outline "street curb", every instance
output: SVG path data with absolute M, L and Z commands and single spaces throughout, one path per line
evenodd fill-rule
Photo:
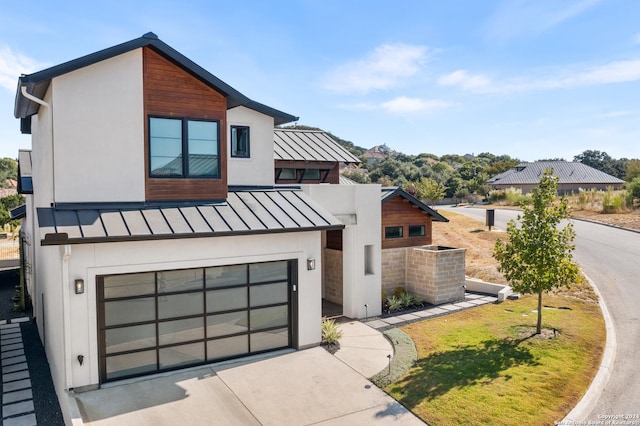
M 599 369 L 591 384 L 579 402 L 567 415 L 559 424 L 577 424 L 577 422 L 584 422 L 589 414 L 591 414 L 610 378 L 615 360 L 617 348 L 617 343 L 615 330 L 613 320 L 599 291 L 591 279 L 584 275 L 598 297 L 600 308 L 605 321 L 606 335 L 606 339 L 605 348 Z

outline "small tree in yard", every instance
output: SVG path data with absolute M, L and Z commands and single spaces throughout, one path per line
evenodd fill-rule
M 532 206 L 521 205 L 524 214 L 517 216 L 522 225 L 519 229 L 513 219 L 507 224 L 508 242 L 497 240 L 494 249 L 494 256 L 499 264 L 498 268 L 516 291 L 525 294 L 538 294 L 538 314 L 536 334 L 541 334 L 542 314 L 542 294 L 557 287 L 568 286 L 577 280 L 579 275 L 579 268 L 572 260 L 573 242 L 575 235 L 572 222 L 563 227 L 558 227 L 561 221 L 570 218 L 567 199 L 563 197 L 556 204 L 557 186 L 558 178 L 553 176 L 552 171 L 546 170 L 542 176 L 539 185 L 532 190 Z

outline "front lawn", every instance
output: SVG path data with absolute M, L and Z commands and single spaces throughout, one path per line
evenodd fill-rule
M 512 425 L 547 425 L 563 418 L 578 402 L 591 382 L 599 366 L 605 343 L 605 327 L 599 308 L 592 297 L 580 297 L 591 292 L 587 284 L 581 284 L 569 291 L 544 296 L 543 327 L 548 330 L 541 336 L 534 336 L 536 319 L 537 297 L 525 297 L 519 300 L 483 306 L 451 315 L 412 324 L 401 328 L 414 340 L 418 353 L 418 360 L 405 376 L 385 388 L 388 393 L 431 425 L 484 425 L 489 424 Z

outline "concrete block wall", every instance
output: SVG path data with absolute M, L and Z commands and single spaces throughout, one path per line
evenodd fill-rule
M 326 248 L 325 247 L 324 252 L 323 266 L 324 270 L 324 292 L 323 297 L 328 301 L 342 305 L 343 303 L 343 255 L 342 251 Z
M 382 275 L 381 279 L 382 283 L 382 288 L 389 296 L 392 295 L 396 287 L 402 287 L 406 288 L 406 258 L 407 248 L 392 248 L 390 249 L 383 249 L 381 258 L 382 268 Z
M 406 290 L 431 304 L 436 305 L 464 299 L 465 269 L 465 249 L 459 249 L 443 248 L 439 246 L 426 246 L 422 247 L 406 248 Z

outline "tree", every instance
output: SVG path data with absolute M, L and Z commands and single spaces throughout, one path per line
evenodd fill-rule
M 441 199 L 444 198 L 445 193 L 447 188 L 439 183 L 432 179 L 422 177 L 419 181 L 414 184 L 417 194 L 417 199 L 426 199 L 431 200 L 432 204 Z
M 553 175 L 551 170 L 545 170 L 537 187 L 532 190 L 532 206 L 521 205 L 524 213 L 517 218 L 522 223 L 519 229 L 514 219 L 507 224 L 508 242 L 497 240 L 494 249 L 494 256 L 499 264 L 499 270 L 503 272 L 515 291 L 525 294 L 538 294 L 538 316 L 535 334 L 541 334 L 542 316 L 542 294 L 557 287 L 568 286 L 577 280 L 579 275 L 579 268 L 572 260 L 573 242 L 575 235 L 572 222 L 559 228 L 560 221 L 570 218 L 568 202 L 564 196 L 556 204 L 557 184 L 558 178 Z
M 0 160 L 0 187 L 3 188 L 9 187 L 7 179 L 17 180 L 17 161 L 7 157 L 1 159 Z
M 640 177 L 640 160 L 636 159 L 635 159 L 627 161 L 625 179 L 628 183 L 632 181 L 636 178 Z

